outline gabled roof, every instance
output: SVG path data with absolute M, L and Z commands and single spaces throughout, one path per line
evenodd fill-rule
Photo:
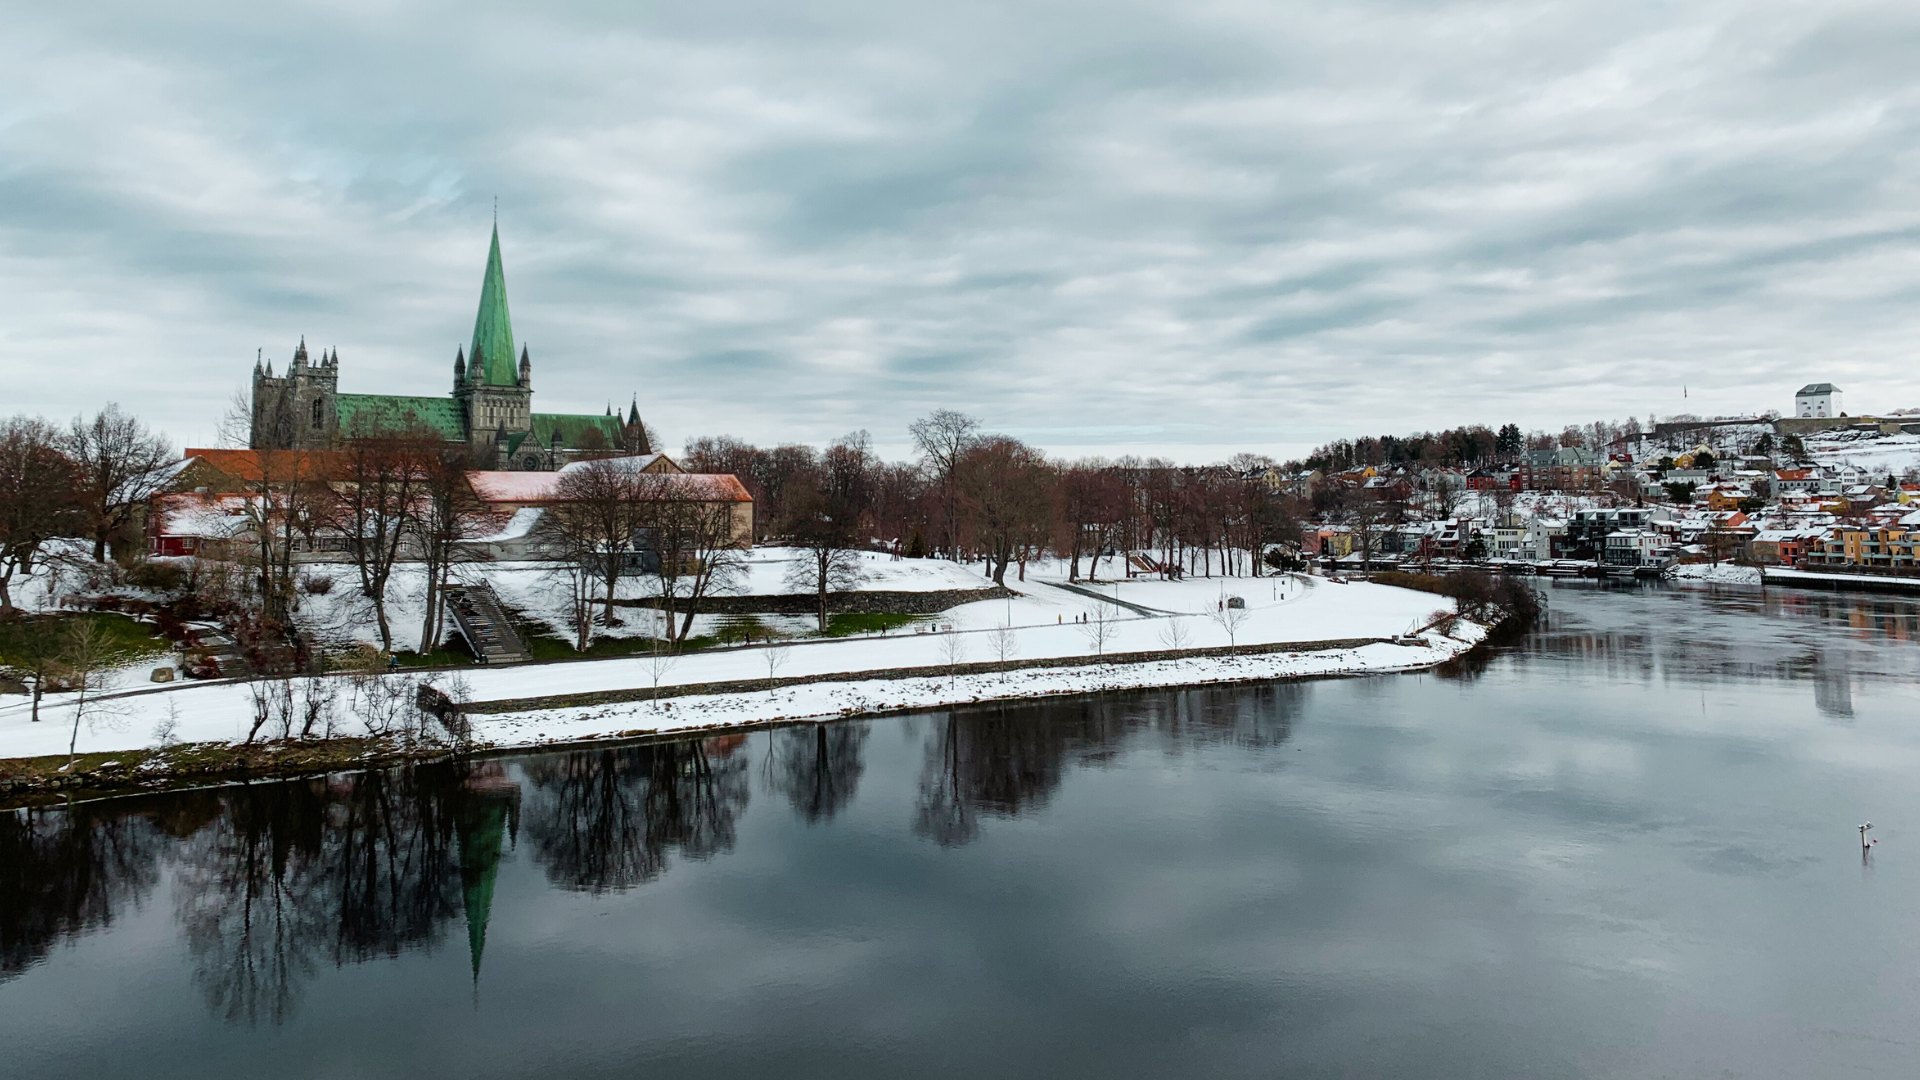
M 1796 392 L 1796 396 L 1814 395 L 1841 392 L 1834 384 L 1824 382 L 1805 385 Z
M 326 480 L 341 477 L 345 472 L 345 457 L 340 451 L 324 450 L 270 450 L 264 452 L 250 449 L 189 448 L 184 451 L 184 457 L 199 459 L 208 466 L 237 480 L 255 483 L 261 482 L 270 472 L 274 480 Z
M 493 229 L 489 254 L 472 339 L 468 354 L 473 361 L 484 362 L 484 382 L 489 385 L 513 386 L 518 384 L 517 356 L 508 305 L 497 225 L 497 220 Z
M 592 449 L 596 446 L 613 451 L 623 446 L 623 426 L 619 418 L 609 415 L 533 413 L 531 417 L 531 436 L 543 447 L 552 447 L 557 432 L 562 447 L 574 449 Z
M 581 468 L 589 463 L 576 462 L 557 472 L 472 471 L 467 474 L 469 484 L 479 498 L 488 503 L 532 505 L 556 502 L 560 479 L 571 469 Z M 660 473 L 664 478 L 662 490 L 675 497 L 704 502 L 753 502 L 752 498 L 737 478 L 730 474 L 694 474 L 674 471 Z M 635 471 L 661 472 L 645 468 L 654 462 L 657 456 L 605 459 L 618 463 L 635 463 L 630 467 Z
M 336 400 L 336 412 L 340 432 L 349 437 L 398 432 L 415 425 L 424 426 L 451 442 L 465 440 L 464 422 L 458 401 L 449 396 L 434 397 L 426 396 L 360 394 L 338 394 Z

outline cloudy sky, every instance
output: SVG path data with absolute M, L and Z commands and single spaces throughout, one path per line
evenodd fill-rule
M 669 442 L 724 431 L 757 441 L 822 441 L 859 427 L 893 449 L 913 416 L 952 406 L 1064 455 L 1140 450 L 1199 460 L 1242 448 L 1284 453 L 1331 437 L 1477 421 L 1551 427 L 1603 417 L 1786 408 L 1801 381 L 1839 382 L 1853 411 L 1920 405 L 1920 138 L 1920 5 L 1901 2 L 1105 0 L 623 3 L 111 3 L 9 4 L 0 55 L 0 406 L 63 417 L 117 398 L 189 445 L 206 442 L 260 350 L 283 365 L 298 338 L 340 350 L 345 391 L 439 393 L 471 328 L 496 195 L 516 331 L 535 359 L 536 408 L 589 411 L 634 395 Z

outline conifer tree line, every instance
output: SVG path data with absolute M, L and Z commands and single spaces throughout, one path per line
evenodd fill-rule
M 1390 434 L 1330 441 L 1290 466 L 1301 469 L 1340 470 L 1372 466 L 1440 466 L 1473 467 L 1516 462 L 1526 451 L 1573 447 L 1604 454 L 1613 443 L 1651 429 L 1635 417 L 1620 421 L 1599 420 L 1583 425 L 1568 425 L 1557 433 L 1540 430 L 1524 431 L 1513 422 L 1494 428 L 1481 424 L 1399 435 Z

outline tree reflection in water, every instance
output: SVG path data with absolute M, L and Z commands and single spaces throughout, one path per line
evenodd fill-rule
M 82 806 L 73 810 L 27 809 L 0 812 L 0 982 L 41 961 L 58 941 L 89 930 L 109 926 L 120 909 L 143 902 L 158 881 L 163 838 L 148 820 Z
M 575 753 L 535 760 L 525 767 L 530 788 L 525 828 L 536 858 L 544 865 L 549 880 L 560 887 L 593 893 L 626 890 L 660 875 L 672 850 L 690 858 L 703 859 L 733 846 L 736 821 L 748 803 L 749 787 L 743 735 L 694 742 L 660 743 Z
M 798 816 L 810 824 L 829 821 L 851 802 L 865 768 L 864 751 L 871 723 L 865 721 L 845 721 L 783 728 L 770 731 L 763 770 L 769 790 L 786 798 Z
M 293 1011 L 303 984 L 323 962 L 338 966 L 441 944 L 448 922 L 465 916 L 476 979 L 494 878 L 519 795 L 496 764 L 474 768 L 439 768 L 358 774 L 333 783 L 321 780 L 270 784 L 222 797 L 222 812 L 181 847 L 176 909 L 193 959 L 195 980 L 213 1010 L 230 1021 L 282 1023 Z
M 1150 730 L 1174 736 L 1161 742 L 1171 754 L 1221 742 L 1255 750 L 1279 745 L 1291 735 L 1291 723 L 1308 694 L 1305 683 L 1280 683 L 1261 686 L 1094 698 L 1010 707 L 988 707 L 943 713 L 928 733 L 913 822 L 914 832 L 944 846 L 964 845 L 979 836 L 982 816 L 1009 818 L 1039 810 L 1058 789 L 1069 766 L 1100 766 L 1122 751 L 1130 734 Z

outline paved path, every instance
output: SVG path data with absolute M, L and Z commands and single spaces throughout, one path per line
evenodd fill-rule
M 1105 602 L 1127 610 L 1144 617 L 1161 617 L 1174 615 L 1178 613 L 1141 606 L 1117 599 L 1111 595 L 1078 585 L 1061 582 L 1035 582 L 1043 585 L 1073 593 L 1083 597 Z

